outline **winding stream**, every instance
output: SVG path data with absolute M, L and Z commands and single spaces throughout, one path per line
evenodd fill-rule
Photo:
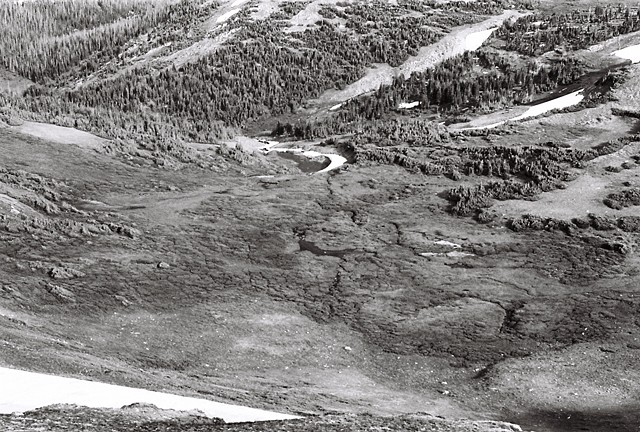
M 356 249 L 339 249 L 335 250 L 329 249 L 324 249 L 317 246 L 314 242 L 308 241 L 304 239 L 300 239 L 298 243 L 299 243 L 300 251 L 308 251 L 312 253 L 317 256 L 330 256 L 342 258 L 347 254 L 352 253 L 356 251 Z
M 319 174 L 328 172 L 337 169 L 346 163 L 347 159 L 340 155 L 332 153 L 322 153 L 311 150 L 306 150 L 299 148 L 278 148 L 279 142 L 271 141 L 267 141 L 260 149 L 263 153 L 268 154 L 271 152 L 284 153 L 303 156 L 310 159 L 314 159 L 323 157 L 329 160 L 328 164 L 322 168 L 316 171 L 312 171 L 309 167 L 314 166 L 309 164 L 304 164 L 297 159 L 290 156 L 283 156 L 284 158 L 295 160 L 300 168 L 303 172 Z

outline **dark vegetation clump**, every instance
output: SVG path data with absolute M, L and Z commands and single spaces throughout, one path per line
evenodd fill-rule
M 621 149 L 630 143 L 640 140 L 640 134 L 632 134 L 608 141 L 597 145 L 592 148 L 595 152 L 596 151 L 598 156 L 601 156 L 613 153 Z
M 572 179 L 572 175 L 566 168 L 579 166 L 580 164 L 597 156 L 596 152 L 560 148 L 547 146 L 543 148 L 535 147 L 494 147 L 472 148 L 461 151 L 461 171 L 468 175 L 478 175 L 503 178 L 502 181 L 474 186 L 460 186 L 451 190 L 448 197 L 452 204 L 450 210 L 452 214 L 463 216 L 474 214 L 478 209 L 489 206 L 492 199 L 502 200 L 513 199 L 534 199 L 539 193 L 563 187 L 563 183 Z
M 579 228 L 582 229 L 586 229 L 590 227 L 591 225 L 590 219 L 586 218 L 574 218 L 570 221 Z
M 600 216 L 592 214 L 589 214 L 590 226 L 597 230 L 602 231 L 608 231 L 617 229 L 617 224 L 615 220 L 606 216 Z
M 612 114 L 615 115 L 624 117 L 628 117 L 638 119 L 640 119 L 640 112 L 635 110 L 625 109 L 616 107 L 612 107 L 611 110 Z
M 474 218 L 478 222 L 483 224 L 487 224 L 497 219 L 498 218 L 498 214 L 494 211 L 493 211 L 489 209 L 483 208 L 479 210 L 478 210 Z
M 636 206 L 640 205 L 640 188 L 630 188 L 619 192 L 609 194 L 603 201 L 604 204 L 613 209 L 619 210 L 626 207 Z
M 573 230 L 572 224 L 566 221 L 553 218 L 544 218 L 539 216 L 527 214 L 517 218 L 510 219 L 507 223 L 507 227 L 516 232 L 527 231 L 538 231 L 542 230 L 549 231 L 562 231 L 570 235 Z
M 617 224 L 620 229 L 626 232 L 640 233 L 640 217 L 636 216 L 624 216 L 619 218 Z
M 507 227 L 516 232 L 529 231 L 561 231 L 570 235 L 574 233 L 576 227 L 583 231 L 590 228 L 600 231 L 611 231 L 619 228 L 626 232 L 640 232 L 640 217 L 631 216 L 614 219 L 604 216 L 600 216 L 589 214 L 588 218 L 575 218 L 569 221 L 552 218 L 545 218 L 540 216 L 527 214 L 516 218 L 512 218 L 507 221 Z M 614 246 L 606 246 L 613 250 L 620 251 L 622 247 Z

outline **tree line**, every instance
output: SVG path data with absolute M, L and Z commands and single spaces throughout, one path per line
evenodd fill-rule
M 640 30 L 640 8 L 624 6 L 599 5 L 592 8 L 564 13 L 547 14 L 543 13 L 535 13 L 520 18 L 514 22 L 505 22 L 493 35 L 505 42 L 505 49 L 531 56 L 537 56 L 556 49 L 567 48 L 573 50 L 583 49 L 595 44 L 621 35 Z
M 630 142 L 640 139 L 640 135 L 635 134 L 609 141 L 587 150 L 561 148 L 557 146 L 509 148 L 499 147 L 465 149 L 462 153 L 466 153 L 466 161 L 461 164 L 461 169 L 469 175 L 478 175 L 501 176 L 503 180 L 472 186 L 461 185 L 449 191 L 448 198 L 451 203 L 450 212 L 455 215 L 464 216 L 477 215 L 482 209 L 490 207 L 494 200 L 521 199 L 532 199 L 539 193 L 565 187 L 565 183 L 573 179 L 573 175 L 566 168 L 581 168 L 588 161 L 600 156 L 615 152 Z M 607 202 L 613 206 L 617 203 L 632 203 L 635 198 L 634 192 L 624 194 L 609 196 Z
M 481 49 L 473 53 L 467 52 L 444 61 L 437 65 L 422 72 L 414 72 L 407 80 L 402 76 L 394 78 L 391 84 L 381 86 L 375 93 L 351 99 L 342 105 L 338 112 L 320 120 L 308 120 L 300 124 L 279 124 L 273 132 L 277 135 L 288 135 L 307 139 L 360 130 L 367 121 L 384 119 L 394 112 L 402 102 L 419 102 L 411 111 L 432 112 L 454 116 L 471 111 L 486 111 L 529 102 L 533 96 L 570 83 L 584 75 L 586 69 L 580 61 L 570 57 L 551 64 L 546 64 L 533 60 L 515 62 L 509 56 L 490 50 Z
M 473 53 L 467 52 L 447 60 L 422 72 L 415 72 L 407 79 L 398 76 L 390 85 L 382 86 L 372 95 L 351 99 L 341 110 L 346 116 L 355 115 L 370 119 L 379 118 L 398 107 L 401 102 L 418 102 L 417 110 L 454 114 L 458 114 L 469 109 L 487 110 L 528 102 L 533 95 L 548 91 L 560 85 L 569 84 L 584 74 L 585 69 L 577 59 L 567 58 L 551 64 L 542 64 L 534 60 L 518 63 L 498 53 L 482 50 Z
M 59 116 L 79 117 L 78 123 L 91 122 L 94 129 L 104 126 L 105 121 L 86 117 L 88 113 L 103 113 L 109 121 L 134 123 L 118 130 L 143 130 L 146 119 L 152 114 L 168 120 L 166 124 L 180 124 L 192 140 L 209 140 L 217 134 L 225 136 L 228 130 L 220 126 L 221 122 L 229 128 L 241 127 L 250 120 L 294 112 L 306 100 L 317 97 L 330 88 L 341 88 L 361 77 L 369 65 L 389 59 L 375 47 L 386 41 L 394 46 L 405 40 L 415 39 L 420 35 L 429 34 L 429 40 L 442 35 L 417 26 L 395 30 L 393 19 L 383 19 L 374 34 L 353 38 L 328 20 L 321 20 L 318 25 L 299 33 L 285 34 L 282 29 L 289 24 L 279 15 L 253 22 L 243 21 L 232 38 L 210 54 L 179 67 L 170 66 L 160 70 L 147 66 L 138 67 L 106 80 L 96 80 L 73 89 L 57 90 L 45 85 L 32 88 L 21 105 L 24 109 L 34 109 L 42 113 L 49 112 Z M 25 73 L 33 77 L 55 75 L 83 57 L 84 49 L 77 49 L 78 57 L 63 55 L 52 63 L 43 63 L 43 70 L 25 65 Z M 176 38 L 181 39 L 180 24 L 191 13 L 192 3 L 184 1 L 168 8 L 158 19 L 163 21 L 161 28 L 167 28 L 167 22 L 175 22 Z M 118 65 L 116 51 L 110 53 L 112 64 Z M 112 39 L 118 36 L 105 33 L 104 38 Z M 461 14 L 468 23 L 471 14 Z M 446 19 L 457 15 L 452 11 Z M 382 3 L 370 7 L 384 7 Z M 123 40 L 132 35 L 122 35 Z M 99 62 L 89 68 L 94 70 Z
M 61 85 L 90 74 L 105 64 L 117 63 L 124 50 L 144 46 L 148 49 L 182 38 L 200 21 L 219 6 L 215 1 L 203 7 L 199 6 L 201 1 L 183 0 L 175 2 L 167 0 L 75 0 L 49 1 L 37 0 L 25 2 L 0 2 L 0 65 L 13 72 L 39 83 L 45 84 L 55 80 L 55 85 Z M 144 34 L 145 38 L 136 40 Z

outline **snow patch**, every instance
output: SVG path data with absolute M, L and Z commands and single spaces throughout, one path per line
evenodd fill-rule
M 150 403 L 162 409 L 170 409 L 183 411 L 196 409 L 203 411 L 208 418 L 221 418 L 226 422 L 245 422 L 296 419 L 300 417 L 201 399 L 128 387 L 50 375 L 0 367 L 0 380 L 2 387 L 0 394 L 0 413 L 7 414 L 26 411 L 54 404 L 75 404 L 95 408 L 116 408 L 135 403 Z
M 399 104 L 398 107 L 398 109 L 410 109 L 416 107 L 420 105 L 420 101 L 413 101 L 415 102 L 410 102 L 408 103 L 404 102 Z
M 274 147 L 280 144 L 281 143 L 277 141 L 259 140 L 258 139 L 259 142 L 265 144 L 259 148 L 263 151 L 268 154 Z
M 528 108 L 524 113 L 513 118 L 482 126 L 469 127 L 458 129 L 463 131 L 468 130 L 491 129 L 512 121 L 516 121 L 538 116 L 555 109 L 563 109 L 578 104 L 584 99 L 584 95 L 582 93 L 585 89 L 581 89 L 574 92 L 557 98 Z
M 477 32 L 472 33 L 466 36 L 465 39 L 464 46 L 465 50 L 470 51 L 474 51 L 481 47 L 482 45 L 491 35 L 498 27 L 494 27 L 489 29 Z
M 584 89 L 579 90 L 574 92 L 549 101 L 531 107 L 524 113 L 510 120 L 519 120 L 540 115 L 552 110 L 559 109 L 563 109 L 578 104 L 584 99 L 584 95 L 582 93 Z
M 434 241 L 434 244 L 439 245 L 446 246 L 456 249 L 462 248 L 460 247 L 462 246 L 456 243 L 450 242 L 446 240 L 437 240 L 439 241 Z
M 431 252 L 429 252 L 419 253 L 420 256 L 427 257 L 439 257 L 460 258 L 474 256 L 476 255 L 471 253 L 466 252 L 454 251 L 453 251 L 445 253 Z
M 216 23 L 220 24 L 225 22 L 240 11 L 240 8 L 236 8 L 222 14 L 216 19 Z
M 456 251 L 452 251 L 447 253 L 446 252 L 446 256 L 454 258 L 460 258 L 464 257 L 475 256 L 475 254 L 470 253 L 466 252 Z
M 631 60 L 634 64 L 640 61 L 640 44 L 636 45 L 633 45 L 613 52 L 612 54 L 620 58 Z
M 596 44 L 587 48 L 588 51 L 593 52 L 597 52 L 601 51 L 604 47 L 604 45 L 602 44 Z

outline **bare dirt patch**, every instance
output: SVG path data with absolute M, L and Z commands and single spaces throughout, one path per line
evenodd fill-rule
M 89 133 L 72 128 L 43 123 L 24 121 L 21 125 L 12 127 L 15 130 L 21 133 L 65 145 L 74 145 L 86 149 L 100 151 L 104 149 L 104 145 L 108 143 L 108 140 Z

